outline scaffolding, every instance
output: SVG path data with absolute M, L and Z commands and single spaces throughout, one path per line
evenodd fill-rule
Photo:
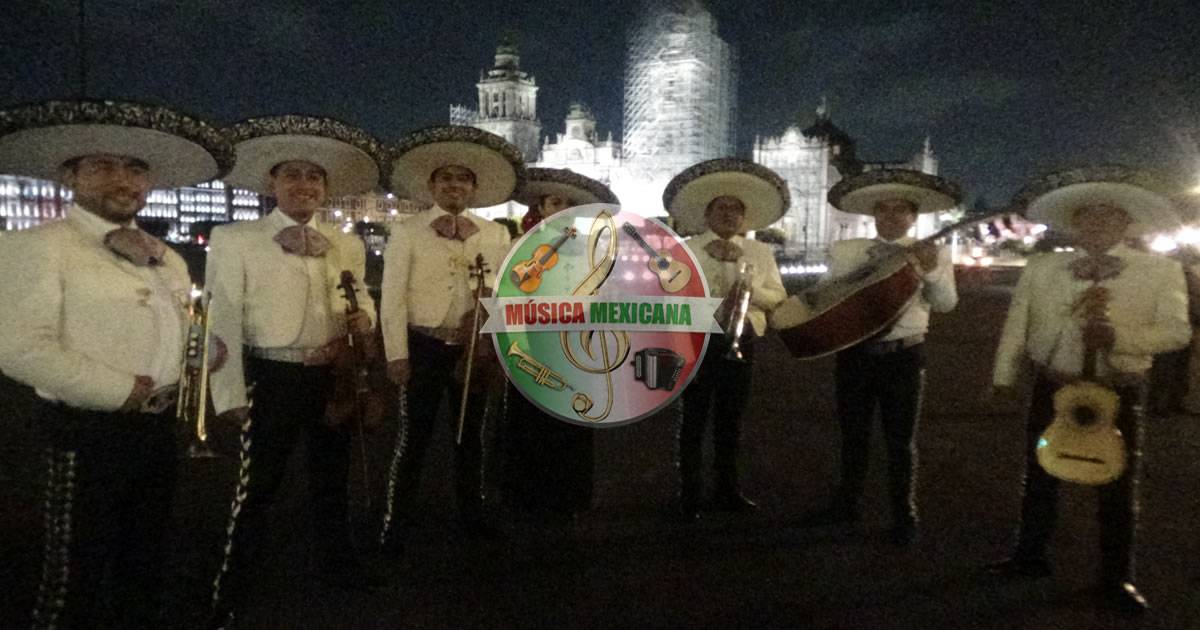
M 630 33 L 626 61 L 623 146 L 626 163 L 638 169 L 676 172 L 703 160 L 731 155 L 734 150 L 737 79 L 735 50 L 718 36 L 715 18 L 696 0 L 673 0 L 665 2 L 644 1 Z

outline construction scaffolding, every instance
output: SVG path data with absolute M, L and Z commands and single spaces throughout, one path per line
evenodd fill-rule
M 735 144 L 735 119 L 737 85 L 736 52 L 718 36 L 715 18 L 696 0 L 642 1 L 640 12 L 630 32 L 626 61 L 623 146 L 626 163 L 635 168 L 677 171 L 703 160 L 732 155 Z

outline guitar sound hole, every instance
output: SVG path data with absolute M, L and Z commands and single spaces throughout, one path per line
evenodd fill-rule
M 657 265 L 660 270 L 665 270 L 669 267 L 669 263 L 664 260 L 660 259 L 657 261 Z
M 1094 423 L 1098 420 L 1098 415 L 1094 409 L 1090 407 L 1078 407 L 1073 412 L 1074 419 L 1077 424 L 1081 426 L 1088 426 Z

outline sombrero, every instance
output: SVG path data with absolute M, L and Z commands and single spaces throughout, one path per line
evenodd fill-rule
M 844 212 L 859 214 L 872 214 L 875 206 L 880 201 L 900 199 L 914 203 L 919 214 L 948 210 L 955 207 L 962 200 L 962 192 L 958 185 L 944 178 L 914 170 L 902 169 L 877 169 L 863 172 L 839 181 L 829 192 L 827 197 L 830 204 Z
M 669 183 L 663 193 L 664 208 L 674 219 L 676 229 L 681 234 L 696 234 L 706 230 L 705 211 L 711 201 L 722 196 L 733 196 L 741 200 L 746 210 L 744 228 L 749 231 L 765 228 L 779 220 L 790 206 L 790 195 L 786 181 L 770 169 L 756 163 L 737 158 L 720 158 L 695 164 L 675 176 Z
M 59 178 L 62 165 L 69 160 L 87 155 L 108 154 L 136 158 L 148 164 L 151 185 L 156 188 L 172 188 L 218 179 L 228 171 L 233 162 L 233 153 L 227 136 L 220 130 L 199 119 L 168 108 L 125 102 L 94 100 L 52 101 L 18 106 L 0 111 L 0 172 L 37 178 L 55 180 Z
M 497 205 L 509 200 L 523 178 L 525 171 L 523 159 L 519 149 L 499 136 L 473 127 L 459 126 L 436 126 L 415 131 L 403 138 L 394 149 L 390 175 L 390 189 L 397 194 L 419 202 L 433 203 L 427 185 L 434 171 L 444 166 L 457 165 L 471 170 L 476 176 L 476 190 L 471 203 L 471 207 L 484 207 Z
M 619 200 L 609 187 L 598 181 L 566 169 L 542 168 L 527 168 L 524 182 L 520 189 L 513 195 L 513 199 L 524 205 L 531 207 L 536 206 L 545 195 L 554 195 L 570 200 L 572 206 L 600 203 L 619 204 Z
M 1072 234 L 1071 215 L 1078 208 L 1091 205 L 1109 205 L 1124 209 L 1133 221 L 1126 233 L 1131 236 L 1176 229 L 1180 223 L 1179 209 L 1166 191 L 1165 185 L 1152 174 L 1118 165 L 1103 165 L 1072 169 L 1042 176 L 1018 192 L 1013 203 L 1029 220 L 1045 224 L 1064 233 Z
M 381 144 L 364 131 L 333 119 L 298 115 L 283 115 L 248 119 L 226 128 L 236 152 L 237 162 L 225 180 L 230 185 L 263 193 L 269 193 L 269 173 L 274 166 L 287 161 L 302 161 L 315 164 L 325 170 L 329 196 L 333 197 L 370 191 L 380 185 L 381 164 L 385 155 Z

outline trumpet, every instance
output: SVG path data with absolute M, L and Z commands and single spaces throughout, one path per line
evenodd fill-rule
M 212 293 L 202 293 L 193 287 L 191 294 L 192 300 L 188 310 L 189 327 L 183 355 L 179 388 L 177 396 L 176 417 L 190 429 L 188 456 L 194 458 L 215 457 L 216 453 L 209 448 L 206 418 L 209 368 L 209 349 L 210 335 L 209 304 Z
M 532 376 L 536 384 L 547 387 L 555 391 L 561 391 L 565 389 L 574 390 L 561 375 L 555 372 L 521 349 L 516 341 L 513 341 L 507 353 L 509 357 L 517 357 L 517 368 Z
M 740 341 L 744 330 L 752 293 L 752 282 L 754 274 L 754 265 L 743 261 L 739 264 L 737 278 L 734 288 L 733 299 L 733 309 L 725 328 L 725 337 L 730 347 L 723 357 L 726 359 L 741 362 L 746 360 L 740 346 Z

